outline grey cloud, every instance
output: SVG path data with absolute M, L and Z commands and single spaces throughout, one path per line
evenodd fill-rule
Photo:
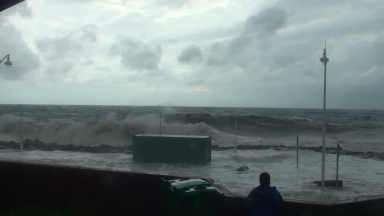
M 35 43 L 41 54 L 44 60 L 44 72 L 50 75 L 56 75 L 60 76 L 66 74 L 72 70 L 77 63 L 81 57 L 81 53 L 82 45 L 77 42 L 76 38 L 69 34 L 69 35 L 60 36 L 56 37 L 50 37 L 38 39 Z
M 1 76 L 5 79 L 14 80 L 21 80 L 24 75 L 40 67 L 40 63 L 36 54 L 32 52 L 23 39 L 21 35 L 18 30 L 11 25 L 0 25 L 0 46 L 2 52 L 0 58 L 2 59 L 6 54 L 11 54 L 10 60 L 13 64 L 9 69 L 4 66 L 5 59 L 0 66 L 0 72 Z
M 287 14 L 285 10 L 280 9 L 276 7 L 271 7 L 273 8 L 268 8 L 255 15 L 248 18 L 245 24 L 245 34 L 259 33 L 260 34 L 266 35 L 270 35 L 275 33 L 278 28 L 284 27 L 287 21 Z
M 157 7 L 155 8 L 162 7 L 172 7 L 177 8 L 182 6 L 188 3 L 191 0 L 157 0 L 155 1 L 151 1 L 150 3 L 146 4 L 146 7 Z
M 236 37 L 229 41 L 228 48 L 228 53 L 230 53 L 232 55 L 240 54 L 244 52 L 244 50 L 248 49 L 249 46 L 252 42 L 252 38 L 248 36 L 244 36 L 243 35 Z
M 261 61 L 270 66 L 271 69 L 286 68 L 290 65 L 294 64 L 297 62 L 310 60 L 309 58 L 317 52 L 320 52 L 316 58 L 317 62 L 317 57 L 320 58 L 321 53 L 320 53 L 324 40 L 314 39 L 311 40 L 282 42 L 276 42 L 275 46 L 274 46 L 269 50 L 268 55 L 261 56 Z
M 85 59 L 80 62 L 79 65 L 84 66 L 88 66 L 93 64 L 94 63 L 92 59 L 90 58 L 86 59 Z
M 44 70 L 45 73 L 49 75 L 59 75 L 65 74 L 72 70 L 74 68 L 75 64 L 73 60 L 71 59 L 61 59 L 63 60 L 53 62 L 49 62 L 45 65 Z
M 375 64 L 382 66 L 384 66 L 384 34 L 376 38 L 372 45 L 372 55 L 374 59 L 373 60 Z
M 384 79 L 384 67 L 374 66 L 367 71 L 346 82 L 340 83 L 328 89 L 328 91 L 332 93 L 329 97 L 330 103 L 337 107 L 343 108 L 344 107 L 351 107 L 361 109 L 370 109 L 374 108 L 379 109 L 384 109 L 384 100 L 382 99 L 384 90 L 384 85 L 381 83 Z
M 59 4 L 78 4 L 90 2 L 95 2 L 95 0 L 63 0 L 65 1 L 61 0 L 51 0 L 47 2 L 50 2 L 48 3 Z
M 32 11 L 30 7 L 28 5 L 27 1 L 24 1 L 6 10 L 1 12 L 0 15 L 0 25 L 8 22 L 8 17 L 14 15 L 14 14 L 18 14 L 23 17 L 27 18 L 31 17 L 32 13 Z
M 346 5 L 355 7 L 357 6 L 363 8 L 371 8 L 377 6 L 377 2 L 373 1 L 350 0 L 340 0 L 336 1 L 330 0 L 316 1 L 312 2 L 304 0 L 294 0 L 289 3 L 297 7 L 299 7 L 303 9 L 314 8 L 319 8 L 324 7 L 328 8 L 332 7 L 333 8 L 342 6 Z
M 152 35 L 159 35 L 159 31 L 154 34 L 154 30 L 152 27 L 156 25 L 154 22 L 155 17 L 154 16 L 150 16 L 140 13 L 136 11 L 132 11 L 134 12 L 127 13 L 122 16 L 117 18 L 118 19 L 112 19 L 106 23 L 108 23 L 107 25 L 103 25 L 103 31 L 106 31 L 115 32 L 120 29 L 120 31 L 129 32 L 133 34 L 129 36 L 135 37 L 139 37 L 137 33 L 141 31 L 141 34 Z M 113 13 L 108 16 L 115 16 Z M 103 15 L 99 15 L 99 16 L 103 16 L 104 14 Z M 136 30 L 140 29 L 140 31 Z
M 307 1 L 298 0 L 294 1 L 285 1 L 278 5 L 290 12 L 288 25 L 292 30 L 286 33 L 286 40 L 304 40 L 310 38 L 325 38 L 339 40 L 343 40 L 355 34 L 356 37 L 364 32 L 365 36 L 368 33 L 376 35 L 382 34 L 382 30 L 384 27 L 384 18 L 383 14 L 384 6 L 384 1 L 378 0 L 367 1 L 349 0 L 332 1 L 328 0 L 324 1 L 309 2 Z
M 111 47 L 111 55 L 118 55 L 121 59 L 121 64 L 126 67 L 131 69 L 140 70 L 158 70 L 158 64 L 161 58 L 161 46 L 155 46 L 153 47 L 147 44 L 145 44 L 141 41 L 133 38 L 127 37 L 118 37 L 114 43 Z
M 229 57 L 230 62 L 239 67 L 243 68 L 247 68 L 249 64 L 255 57 L 255 52 L 258 48 L 256 43 L 256 39 L 250 36 L 241 35 L 237 37 L 236 37 L 229 41 L 229 43 L 227 47 L 227 50 Z
M 192 78 L 186 82 L 187 84 L 187 85 L 191 86 L 195 86 L 200 85 L 205 83 L 205 80 L 204 79 L 200 79 Z
M 90 24 L 83 26 L 81 29 L 82 34 L 80 38 L 83 40 L 88 40 L 92 42 L 96 42 L 98 38 L 97 37 L 97 33 L 98 29 L 97 25 L 93 24 Z
M 202 53 L 199 47 L 195 45 L 191 45 L 191 46 L 184 48 L 178 57 L 178 61 L 185 64 L 196 63 L 198 63 L 202 61 Z
M 14 5 L 16 12 L 17 10 L 17 13 L 24 17 L 31 17 L 32 15 L 32 10 L 28 5 L 27 1 L 23 1 L 25 2 L 20 3 L 15 6 Z
M 93 24 L 89 24 L 80 28 L 67 32 L 55 37 L 48 37 L 37 39 L 35 42 L 36 46 L 40 52 L 44 60 L 44 72 L 51 75 L 62 75 L 72 71 L 76 64 L 79 63 L 80 66 L 87 66 L 93 64 L 92 59 L 85 56 L 81 54 L 84 46 L 89 45 L 89 44 L 80 42 L 88 41 L 93 42 L 97 41 L 97 35 L 98 27 Z
M 384 56 L 384 41 L 382 41 L 382 36 L 378 36 L 375 40 L 371 41 L 363 40 L 354 42 L 350 42 L 347 46 L 340 47 L 333 43 L 330 45 L 330 49 L 327 49 L 329 54 L 330 62 L 329 64 L 332 69 L 339 72 L 340 76 L 339 78 L 342 78 L 341 75 L 348 78 L 351 77 L 356 77 L 364 72 L 369 70 L 375 65 L 380 66 L 384 66 L 383 60 Z M 338 51 L 342 50 L 342 53 L 336 55 L 333 50 Z
M 216 42 L 212 44 L 211 45 L 208 49 L 207 54 L 208 55 L 206 63 L 211 66 L 215 66 L 224 65 L 228 63 L 228 56 L 226 47 L 220 43 Z
M 76 53 L 81 49 L 81 44 L 80 44 L 73 39 L 69 37 L 61 36 L 62 37 L 50 38 L 46 38 L 37 40 L 36 43 L 37 48 L 45 55 L 48 60 L 52 60 L 54 61 L 63 59 L 68 57 L 72 57 L 80 54 Z
M 264 10 L 255 15 L 249 17 L 245 22 L 243 31 L 238 35 L 224 42 L 215 42 L 207 49 L 205 54 L 206 58 L 206 64 L 209 66 L 222 66 L 231 63 L 236 66 L 242 68 L 248 68 L 251 63 L 254 62 L 257 57 L 256 53 L 262 51 L 262 52 L 270 49 L 272 37 L 278 29 L 284 27 L 287 21 L 287 15 L 286 11 L 275 7 L 271 7 Z
M 255 57 L 254 53 L 257 45 L 252 37 L 244 35 L 241 35 L 225 42 L 220 43 L 216 42 L 212 44 L 207 50 L 206 57 L 207 55 L 206 64 L 209 66 L 224 66 L 231 63 L 237 66 L 237 67 L 244 68 L 248 67 L 250 61 Z
M 109 67 L 103 66 L 99 66 L 95 68 L 96 70 L 104 72 L 108 72 L 112 71 Z

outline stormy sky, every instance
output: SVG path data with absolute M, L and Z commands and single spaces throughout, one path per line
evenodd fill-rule
M 28 0 L 0 13 L 0 36 L 1 58 L 10 53 L 13 65 L 7 69 L 3 63 L 0 67 L 0 104 L 140 105 L 259 107 L 300 108 L 322 108 L 324 68 L 319 59 L 323 54 L 324 42 L 327 38 L 327 54 L 330 60 L 327 66 L 327 108 L 384 109 L 384 0 L 326 0 L 318 1 L 296 0 L 144 0 L 140 1 L 126 0 Z

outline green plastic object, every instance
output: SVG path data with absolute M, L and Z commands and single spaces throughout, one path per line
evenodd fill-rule
M 212 216 L 219 215 L 222 208 L 223 193 L 206 181 L 199 179 L 182 179 L 166 180 L 162 179 L 165 191 L 166 215 L 175 216 L 183 215 L 190 216 L 195 216 L 199 215 L 203 216 L 208 215 Z

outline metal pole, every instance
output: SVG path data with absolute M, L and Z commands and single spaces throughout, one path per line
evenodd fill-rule
M 161 118 L 161 111 L 160 106 L 158 106 L 159 118 L 159 131 L 160 137 L 162 135 L 162 131 Z
M 299 136 L 297 134 L 297 168 L 298 166 L 298 148 L 299 140 Z
M 22 106 L 20 105 L 19 104 L 20 108 L 21 123 L 21 135 L 20 140 L 21 138 L 20 143 L 20 150 L 23 151 L 23 115 Z
M 336 172 L 336 187 L 338 187 L 338 171 L 339 157 L 339 151 L 340 147 L 338 143 L 337 145 L 337 157 Z
M 325 142 L 326 124 L 326 88 L 326 63 L 324 66 L 324 89 L 323 106 L 323 129 L 322 146 L 322 182 L 322 187 L 324 187 L 325 169 Z
M 235 145 L 234 148 L 236 154 L 237 151 L 237 122 L 236 113 L 235 116 Z
M 321 185 L 324 189 L 325 184 L 324 180 L 325 174 L 325 142 L 326 124 L 326 67 L 327 63 L 329 60 L 326 56 L 326 47 L 325 45 L 323 56 L 320 60 L 324 65 L 324 84 L 323 103 L 323 128 L 322 147 L 322 164 L 321 181 Z

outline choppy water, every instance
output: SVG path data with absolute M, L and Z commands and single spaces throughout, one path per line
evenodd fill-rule
M 132 135 L 138 134 L 159 132 L 159 116 L 157 107 L 119 106 L 60 106 L 38 105 L 0 105 L 0 140 L 6 141 L 17 140 L 28 138 L 33 139 L 37 138 L 43 142 L 50 143 L 84 145 L 96 145 L 105 144 L 117 146 L 131 145 Z M 262 108 L 220 108 L 198 107 L 161 107 L 162 119 L 162 134 L 212 135 L 213 143 L 222 146 L 234 145 L 235 119 L 236 114 L 237 126 L 238 144 L 289 145 L 296 145 L 296 135 L 300 135 L 300 146 L 321 146 L 322 120 L 322 109 L 284 109 Z M 338 143 L 343 145 L 343 148 L 361 151 L 384 151 L 384 110 L 327 110 L 327 146 L 334 146 Z M 21 127 L 21 114 L 23 118 L 23 127 Z
M 344 180 L 344 189 L 322 189 L 312 185 L 312 181 L 320 179 L 321 156 L 319 152 L 300 150 L 299 168 L 296 168 L 296 153 L 294 149 L 280 148 L 282 149 L 248 150 L 238 150 L 236 154 L 231 150 L 212 152 L 212 163 L 205 165 L 170 164 L 154 164 L 136 163 L 132 161 L 132 155 L 128 153 L 95 153 L 52 151 L 36 151 L 0 150 L 0 160 L 24 161 L 72 165 L 99 168 L 182 175 L 210 177 L 233 193 L 246 195 L 253 186 L 258 186 L 257 177 L 260 172 L 267 171 L 271 173 L 273 183 L 282 193 L 285 199 L 333 202 L 360 197 L 384 194 L 384 175 L 382 168 L 384 163 L 381 159 L 342 155 L 340 159 L 340 179 Z M 127 146 L 131 144 L 133 134 L 159 133 L 158 107 L 94 106 L 0 105 L 0 141 L 19 141 L 26 138 L 33 139 L 37 138 L 46 143 L 85 145 L 96 146 L 102 144 L 117 146 Z M 162 134 L 212 135 L 212 144 L 220 146 L 234 146 L 235 114 L 237 125 L 237 143 L 244 145 L 296 145 L 296 135 L 300 136 L 300 146 L 320 146 L 322 133 L 322 110 L 312 109 L 228 108 L 179 107 L 161 107 L 162 119 Z M 384 152 L 384 111 L 376 110 L 327 110 L 327 147 L 334 147 L 338 143 L 345 149 L 363 152 Z M 326 154 L 326 179 L 335 179 L 335 154 Z M 234 170 L 243 164 L 251 168 L 248 172 L 238 172 Z M 24 121 L 21 125 L 21 115 Z

